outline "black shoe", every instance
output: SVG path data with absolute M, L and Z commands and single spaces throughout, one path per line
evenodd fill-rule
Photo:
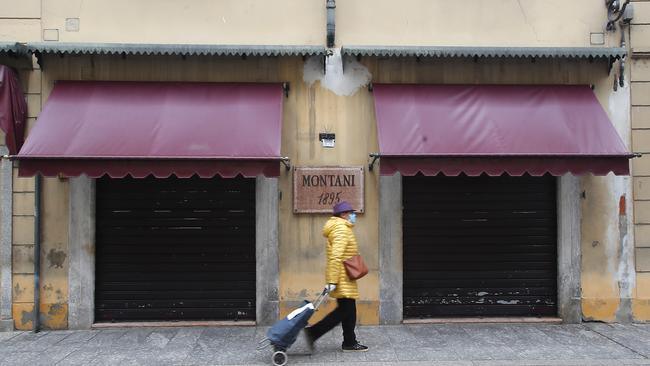
M 314 342 L 315 342 L 311 334 L 309 327 L 303 329 L 303 336 L 307 345 L 308 349 L 310 353 L 313 353 L 314 349 Z
M 358 342 L 355 343 L 355 344 L 348 346 L 344 345 L 342 346 L 342 350 L 345 352 L 364 352 L 368 351 L 368 347 L 363 345 Z

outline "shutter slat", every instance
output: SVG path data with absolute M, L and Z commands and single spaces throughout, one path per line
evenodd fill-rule
M 255 179 L 236 178 L 232 179 L 169 178 L 119 179 L 102 178 L 97 180 L 96 221 L 96 321 L 230 320 L 243 319 L 255 319 Z
M 437 176 L 433 177 L 416 176 L 403 178 L 403 206 L 404 318 L 471 316 L 548 316 L 557 314 L 557 237 L 556 182 L 554 177 L 508 177 L 468 177 L 463 175 L 456 177 Z

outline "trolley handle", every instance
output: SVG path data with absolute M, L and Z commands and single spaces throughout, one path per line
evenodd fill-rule
M 329 292 L 327 288 L 324 288 L 323 290 L 314 301 L 313 303 L 314 305 L 314 311 L 316 311 L 322 303 L 326 299 L 329 294 Z

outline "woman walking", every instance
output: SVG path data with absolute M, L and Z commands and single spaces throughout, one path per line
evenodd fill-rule
M 305 328 L 305 334 L 309 347 L 313 350 L 313 343 L 319 338 L 341 322 L 343 331 L 342 351 L 366 352 L 369 348 L 359 343 L 355 336 L 356 314 L 356 301 L 359 297 L 357 282 L 349 278 L 344 267 L 344 261 L 358 254 L 358 249 L 356 239 L 352 229 L 356 221 L 356 213 L 348 202 L 343 201 L 333 207 L 333 216 L 324 224 L 323 234 L 327 239 L 326 289 L 330 292 L 330 296 L 337 299 L 337 307 L 323 319 L 311 327 Z

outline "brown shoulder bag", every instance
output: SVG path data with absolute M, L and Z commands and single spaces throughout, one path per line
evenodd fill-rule
M 368 269 L 361 256 L 360 255 L 356 255 L 344 261 L 343 262 L 345 268 L 348 276 L 351 280 L 355 280 L 359 279 L 363 277 L 368 273 Z

